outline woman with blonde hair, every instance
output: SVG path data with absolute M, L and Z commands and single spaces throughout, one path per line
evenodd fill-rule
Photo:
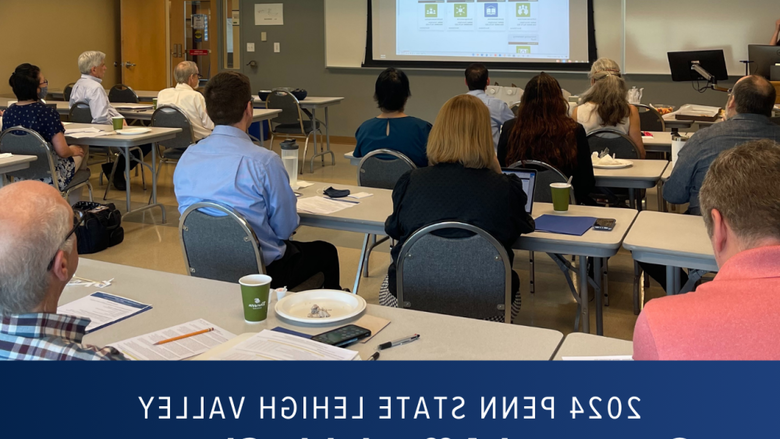
M 595 62 L 589 74 L 592 87 L 581 96 L 580 105 L 573 110 L 572 118 L 582 125 L 588 133 L 601 129 L 611 129 L 626 135 L 633 141 L 637 148 L 642 159 L 646 156 L 643 143 L 638 109 L 627 101 L 628 88 L 616 62 L 610 59 L 602 58 Z
M 380 291 L 380 304 L 387 306 L 397 306 L 395 262 L 405 241 L 421 227 L 446 220 L 464 222 L 479 227 L 492 235 L 505 247 L 511 261 L 514 255 L 511 247 L 520 235 L 534 231 L 534 220 L 525 212 L 526 196 L 521 181 L 515 176 L 503 175 L 494 152 L 489 110 L 479 99 L 470 95 L 459 95 L 446 102 L 437 116 L 428 140 L 427 151 L 429 166 L 408 172 L 399 179 L 393 191 L 393 214 L 386 220 L 385 231 L 390 237 L 398 241 L 391 251 L 393 261 Z M 513 304 L 512 315 L 516 315 L 520 305 L 519 278 L 514 271 L 512 277 Z

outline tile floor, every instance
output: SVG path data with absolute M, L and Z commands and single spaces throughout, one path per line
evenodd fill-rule
M 124 221 L 125 239 L 122 244 L 86 258 L 186 275 L 177 229 L 179 216 L 172 181 L 175 164 L 166 164 L 161 167 L 158 187 L 159 201 L 166 206 L 167 222 L 163 225 L 160 210 L 156 209 L 128 216 Z M 530 294 L 528 284 L 529 275 L 527 253 L 519 251 L 515 258 L 514 268 L 521 276 L 522 309 L 517 324 L 556 329 L 566 334 L 573 332 L 577 306 L 562 275 L 555 264 L 544 255 L 536 255 L 536 294 Z M 631 340 L 636 319 L 632 309 L 632 292 L 633 262 L 628 251 L 622 250 L 610 262 L 609 292 L 611 305 L 604 310 L 604 335 Z M 359 234 L 306 227 L 300 227 L 295 239 L 302 241 L 325 240 L 338 246 L 340 260 L 342 285 L 351 287 L 354 282 L 363 236 Z M 350 145 L 332 144 L 336 157 L 336 166 L 324 165 L 317 159 L 313 175 L 307 165 L 302 180 L 332 184 L 356 184 L 356 169 L 342 155 L 352 149 Z M 385 244 L 374 250 L 370 262 L 370 276 L 362 280 L 358 293 L 370 303 L 377 303 L 379 287 L 385 275 L 390 260 L 389 247 Z M 143 191 L 140 177 L 133 176 L 131 184 L 133 205 L 139 205 L 148 201 L 150 190 Z M 102 202 L 102 195 L 105 188 L 98 180 L 99 164 L 91 167 L 93 174 L 92 181 L 98 201 Z M 111 189 L 106 202 L 113 202 L 121 210 L 125 209 L 125 193 Z M 651 281 L 651 287 L 644 292 L 646 300 L 663 295 L 663 291 L 657 283 Z M 655 209 L 655 190 L 650 190 L 647 197 L 650 209 Z M 591 327 L 595 329 L 595 312 L 591 311 Z

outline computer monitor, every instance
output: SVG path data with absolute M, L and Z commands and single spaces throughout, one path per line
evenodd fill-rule
M 708 79 L 704 77 L 696 71 L 692 69 L 692 65 L 696 63 L 713 76 L 711 79 L 713 83 L 722 80 L 728 80 L 728 75 L 725 58 L 723 50 L 705 50 L 703 51 L 690 51 L 668 52 L 668 58 L 672 76 L 672 80 L 682 82 L 704 80 Z
M 526 212 L 530 215 L 532 213 L 534 196 L 535 194 L 536 177 L 537 171 L 531 169 L 511 168 L 502 168 L 502 172 L 507 175 L 515 175 L 522 181 L 523 189 L 527 196 L 527 202 L 525 208 Z
M 750 70 L 751 75 L 756 75 L 764 77 L 771 80 L 771 67 L 776 64 L 780 64 L 780 46 L 762 45 L 749 45 L 748 48 L 750 64 Z

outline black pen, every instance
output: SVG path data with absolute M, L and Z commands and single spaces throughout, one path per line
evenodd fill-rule
M 382 350 L 405 344 L 410 343 L 419 339 L 421 335 L 417 334 L 413 334 L 415 335 L 397 340 L 384 343 L 379 345 L 377 349 Z
M 376 352 L 370 356 L 366 361 L 376 361 L 380 357 L 380 353 L 378 352 Z
M 344 202 L 354 204 L 360 204 L 360 202 L 359 201 L 355 201 L 347 200 L 340 198 L 336 198 L 328 197 L 326 196 L 325 198 L 330 200 Z

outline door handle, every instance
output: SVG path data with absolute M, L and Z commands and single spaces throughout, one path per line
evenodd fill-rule
M 245 65 L 252 67 L 253 68 L 257 68 L 257 64 L 256 61 L 252 60 Z
M 135 67 L 136 65 L 135 63 L 127 62 L 126 61 L 125 66 L 126 68 Z

